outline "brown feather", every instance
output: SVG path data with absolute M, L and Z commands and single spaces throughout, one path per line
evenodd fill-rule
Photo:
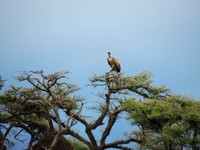
M 119 60 L 118 60 L 115 58 L 111 56 L 109 57 L 108 57 L 107 61 L 111 68 L 116 71 L 119 72 L 120 72 L 121 68 Z

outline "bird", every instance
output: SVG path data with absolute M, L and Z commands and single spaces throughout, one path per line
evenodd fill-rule
M 108 63 L 112 69 L 111 71 L 117 71 L 115 72 L 120 73 L 121 68 L 119 60 L 114 57 L 111 56 L 111 52 L 106 53 L 108 54 L 107 63 L 108 61 Z

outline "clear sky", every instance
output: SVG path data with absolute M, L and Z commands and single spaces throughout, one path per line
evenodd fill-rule
M 193 97 L 200 100 L 200 0 L 194 0 L 97 0 L 13 0 L 0 0 L 0 74 L 3 79 L 7 79 L 6 85 L 15 84 L 13 77 L 19 75 L 20 71 L 37 70 L 42 69 L 47 73 L 51 73 L 57 71 L 70 71 L 70 81 L 83 88 L 89 82 L 88 78 L 94 74 L 102 75 L 110 69 L 106 60 L 108 50 L 121 61 L 122 72 L 127 75 L 134 75 L 144 70 L 152 73 L 156 85 L 164 85 L 176 93 Z M 83 96 L 89 99 L 90 95 L 83 92 Z

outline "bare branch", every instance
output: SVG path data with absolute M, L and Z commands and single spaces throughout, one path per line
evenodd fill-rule
M 119 109 L 117 110 L 113 113 L 111 114 L 109 118 L 108 123 L 103 133 L 100 141 L 100 145 L 104 145 L 105 143 L 105 141 L 108 136 L 109 135 L 112 128 L 117 119 L 119 113 L 123 112 L 121 111 L 123 110 Z
M 128 144 L 132 142 L 138 143 L 142 143 L 143 142 L 137 139 L 131 138 L 130 138 L 126 140 L 121 140 L 106 144 L 105 144 L 104 148 L 106 149 L 107 148 L 118 148 L 122 146 L 120 145 L 127 144 Z
M 77 133 L 72 130 L 68 129 L 66 132 L 66 134 L 68 134 L 75 138 L 79 140 L 90 147 L 91 143 L 90 145 L 90 142 L 83 137 L 81 136 Z
M 17 138 L 20 133 L 24 131 L 23 127 L 14 137 L 15 139 L 23 143 L 24 141 Z

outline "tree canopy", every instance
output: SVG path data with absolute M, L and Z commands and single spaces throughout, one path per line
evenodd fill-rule
M 200 105 L 199 101 L 186 97 L 174 94 L 170 90 L 163 86 L 154 86 L 152 79 L 151 74 L 147 72 L 142 72 L 137 75 L 127 76 L 123 74 L 119 74 L 113 71 L 100 76 L 94 75 L 90 78 L 90 86 L 95 87 L 101 87 L 104 89 L 97 94 L 101 98 L 97 105 L 91 107 L 96 111 L 97 117 L 90 121 L 83 111 L 87 109 L 87 101 L 80 96 L 75 94 L 79 87 L 68 82 L 68 72 L 56 72 L 45 76 L 44 70 L 32 71 L 24 72 L 15 79 L 21 82 L 25 82 L 24 86 L 20 87 L 12 86 L 0 94 L 0 146 L 5 148 L 5 145 L 13 145 L 12 141 L 8 135 L 10 135 L 20 141 L 19 135 L 23 131 L 30 135 L 30 139 L 28 149 L 36 149 L 36 147 L 51 150 L 56 149 L 60 140 L 65 141 L 66 145 L 61 147 L 70 149 L 79 149 L 102 150 L 111 148 L 116 149 L 130 150 L 135 148 L 140 149 L 182 149 L 187 148 L 195 150 L 200 147 Z M 123 116 L 124 120 L 131 123 L 133 127 L 129 133 L 125 133 L 124 138 L 111 141 L 107 140 L 110 135 L 112 130 L 118 119 Z M 84 135 L 79 133 L 75 128 L 80 123 L 84 128 Z M 104 128 L 100 137 L 97 137 L 93 131 L 98 130 L 98 126 Z M 50 142 L 44 144 L 44 137 L 52 132 Z M 64 138 L 65 135 L 72 139 L 76 139 L 77 142 L 73 142 Z M 0 85 L 3 88 L 4 82 L 1 78 Z M 130 147 L 130 143 L 134 143 L 134 147 Z M 65 114 L 64 118 L 61 113 Z M 16 132 L 11 131 L 16 130 Z

